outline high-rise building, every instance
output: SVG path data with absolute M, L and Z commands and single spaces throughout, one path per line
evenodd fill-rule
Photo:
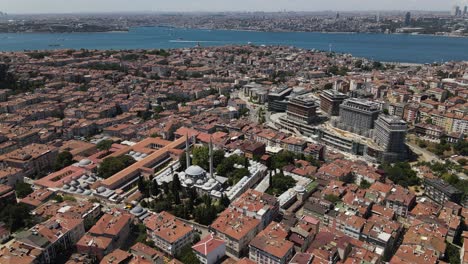
M 468 6 L 464 6 L 463 14 L 464 16 L 468 16 Z
M 406 146 L 405 141 L 407 130 L 407 125 L 405 121 L 396 116 L 384 115 L 380 115 L 376 122 L 375 121 L 375 126 L 373 138 L 376 144 L 380 146 L 383 150 L 383 160 L 392 162 L 395 161 L 403 160 L 406 158 L 407 150 Z
M 288 87 L 287 87 L 284 87 L 280 88 L 272 89 L 268 95 L 268 110 L 272 112 L 284 112 L 286 111 L 288 102 L 286 97 L 292 93 L 293 89 Z
M 287 113 L 288 118 L 303 122 L 309 124 L 313 122 L 317 118 L 316 110 L 318 106 L 310 97 L 304 96 L 299 96 L 292 99 L 288 102 Z
M 411 24 L 411 13 L 409 12 L 407 12 L 405 16 L 405 26 L 410 26 Z
M 451 13 L 452 16 L 458 16 L 461 12 L 460 6 L 456 5 L 454 6 L 453 7 Z
M 315 130 L 315 123 L 321 118 L 317 115 L 316 111 L 318 107 L 313 98 L 307 95 L 302 95 L 294 97 L 288 101 L 286 115 L 279 118 L 279 124 L 282 129 L 298 134 L 307 135 L 312 135 Z
M 344 101 L 340 106 L 340 126 L 349 131 L 355 132 L 359 134 L 364 134 L 370 130 L 374 128 L 374 123 L 378 116 L 381 111 L 379 105 L 379 104 L 367 100 L 354 98 L 351 98 Z
M 325 113 L 330 116 L 338 116 L 340 110 L 339 106 L 342 104 L 344 100 L 348 98 L 345 94 L 338 92 L 334 90 L 325 90 L 321 93 L 320 98 L 320 109 Z

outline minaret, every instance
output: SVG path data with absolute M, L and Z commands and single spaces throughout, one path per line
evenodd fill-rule
M 212 178 L 214 178 L 213 167 L 213 151 L 212 138 L 210 135 L 209 150 L 209 154 L 210 158 L 209 162 L 210 176 Z
M 190 166 L 190 158 L 189 143 L 189 137 L 187 132 L 186 139 L 186 150 L 185 148 L 186 154 L 186 168 L 189 168 Z

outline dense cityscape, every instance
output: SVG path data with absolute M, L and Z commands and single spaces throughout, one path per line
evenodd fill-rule
M 400 264 L 468 264 L 468 61 L 441 61 L 428 63 L 387 62 L 335 52 L 331 42 L 328 50 L 248 42 L 208 46 L 212 42 L 180 39 L 171 29 L 191 29 L 272 32 L 267 39 L 286 32 L 363 33 L 354 36 L 394 34 L 433 35 L 416 37 L 422 47 L 427 38 L 461 40 L 468 35 L 468 6 L 459 2 L 450 12 L 430 11 L 217 12 L 171 12 L 64 14 L 13 14 L 0 11 L 0 40 L 31 33 L 31 40 L 42 34 L 51 35 L 49 50 L 10 48 L 0 42 L 0 264 L 180 264 Z M 154 41 L 150 34 L 174 34 L 169 41 L 188 43 L 189 47 L 138 49 L 117 49 L 108 36 L 110 32 L 124 35 L 123 42 Z M 72 48 L 63 40 L 74 41 L 73 34 L 78 33 L 81 37 L 99 33 L 94 40 L 107 48 L 99 49 Z M 144 27 L 170 28 L 169 32 L 141 31 L 137 41 L 127 31 Z M 396 49 L 406 49 L 403 41 Z
M 463 37 L 468 35 L 468 6 L 454 6 L 451 12 L 399 12 L 395 11 L 369 12 L 333 12 L 329 11 L 319 12 L 234 12 L 212 13 L 183 13 L 179 12 L 163 13 L 159 12 L 135 14 L 90 14 L 62 15 L 58 14 L 48 15 L 16 15 L 0 14 L 0 32 L 51 32 L 55 33 L 72 32 L 94 32 L 127 31 L 132 27 L 151 26 L 160 26 L 182 28 L 192 28 L 214 30 L 242 30 L 272 32 L 337 32 L 360 33 L 413 34 L 425 34 Z

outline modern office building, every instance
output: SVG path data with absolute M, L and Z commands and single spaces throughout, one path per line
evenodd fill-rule
M 382 158 L 384 161 L 391 162 L 404 160 L 407 156 L 407 148 L 405 143 L 405 139 L 407 131 L 407 127 L 406 122 L 396 116 L 380 115 L 375 123 L 375 127 L 373 135 L 373 139 L 377 145 L 383 149 L 383 156 Z
M 279 88 L 272 89 L 268 95 L 268 111 L 275 112 L 286 112 L 288 104 L 287 96 L 290 95 L 293 90 L 292 88 L 286 87 L 277 87 Z
M 451 13 L 452 16 L 458 16 L 462 13 L 461 12 L 460 6 L 456 5 L 454 6 L 453 7 Z
M 287 113 L 288 118 L 294 119 L 308 124 L 312 123 L 316 118 L 316 111 L 318 107 L 316 103 L 308 96 L 299 96 L 292 99 L 288 102 Z
M 339 116 L 340 106 L 346 98 L 349 98 L 344 94 L 334 90 L 326 90 L 321 93 L 320 98 L 320 109 L 325 113 L 330 116 Z
M 280 118 L 280 126 L 284 129 L 292 132 L 298 134 L 307 135 L 311 135 L 315 133 L 316 129 L 313 124 L 319 119 L 316 112 L 318 107 L 313 98 L 307 95 L 302 95 L 291 99 L 288 103 L 287 111 L 287 115 Z
M 369 135 L 369 130 L 374 128 L 374 121 L 378 118 L 380 111 L 379 104 L 369 101 L 361 99 L 352 98 L 344 101 L 340 106 L 340 119 L 339 126 L 346 130 L 362 135 Z
M 409 12 L 407 12 L 405 16 L 405 26 L 410 26 L 411 24 L 411 13 Z

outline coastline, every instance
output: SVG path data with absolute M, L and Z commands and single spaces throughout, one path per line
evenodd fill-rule
M 270 33 L 299 33 L 342 34 L 346 35 L 347 34 L 352 35 L 356 34 L 375 35 L 393 35 L 416 36 L 428 36 L 435 37 L 458 38 L 468 38 L 468 35 L 452 35 L 448 33 L 446 34 L 424 34 L 402 33 L 395 33 L 373 32 L 358 32 L 336 31 L 311 31 L 289 30 L 271 30 L 249 29 L 240 29 L 218 28 L 194 27 L 184 27 L 173 25 L 143 25 L 137 26 L 130 27 L 126 30 L 93 31 L 82 31 L 60 32 L 31 31 L 5 32 L 0 32 L 0 34 L 67 34 L 78 34 L 111 33 L 127 33 L 133 29 L 144 28 L 165 28 L 169 29 L 192 30 L 219 31 L 230 31 L 247 32 Z

